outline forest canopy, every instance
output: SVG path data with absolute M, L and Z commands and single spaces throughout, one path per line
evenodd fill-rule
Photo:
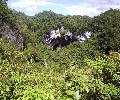
M 88 16 L 72 15 L 74 16 L 68 15 L 65 16 L 61 14 L 57 14 L 52 11 L 44 11 L 39 13 L 34 16 L 28 16 L 22 12 L 18 12 L 9 8 L 7 5 L 6 1 L 0 0 L 0 99 L 3 100 L 57 100 L 119 100 L 120 98 L 120 11 L 116 9 L 111 9 L 99 15 L 92 18 Z M 64 47 L 60 48 L 60 47 L 56 50 L 52 50 L 50 46 L 44 45 L 41 41 L 44 35 L 48 34 L 53 28 L 57 27 L 62 24 L 65 31 L 61 31 L 61 34 L 65 34 L 67 30 L 75 34 L 82 34 L 87 30 L 91 31 L 92 35 L 91 37 L 83 42 L 76 41 Z M 24 49 L 22 50 L 18 47 L 23 47 Z

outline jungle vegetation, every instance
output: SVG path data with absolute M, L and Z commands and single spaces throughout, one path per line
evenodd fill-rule
M 88 16 L 72 15 L 74 16 L 68 15 L 57 14 L 52 11 L 44 11 L 37 14 L 33 16 L 28 16 L 22 12 L 18 12 L 9 8 L 8 7 L 6 1 L 0 0 L 0 100 L 120 100 L 120 10 L 115 9 L 111 9 L 99 15 L 92 18 Z M 67 46 L 53 51 L 49 46 L 41 43 L 42 37 L 46 34 L 52 29 L 61 24 L 62 24 L 65 30 L 69 30 L 76 34 L 82 34 L 84 31 L 89 30 L 92 32 L 91 38 L 83 42 L 78 41 L 71 44 Z M 17 47 L 17 44 L 8 42 L 7 39 L 7 31 L 5 36 L 1 33 L 4 29 L 4 23 L 8 25 L 15 33 L 20 34 L 25 36 L 24 51 L 20 51 Z

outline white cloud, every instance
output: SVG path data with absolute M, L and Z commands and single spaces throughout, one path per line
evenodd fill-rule
M 38 10 L 37 6 L 30 6 L 32 7 L 27 7 L 26 11 L 31 12 L 38 11 Z
M 63 4 L 61 4 L 53 3 L 51 2 L 55 0 L 50 1 L 52 0 L 16 0 L 16 1 L 11 3 L 10 7 L 14 9 L 25 9 L 23 10 L 27 13 L 31 13 L 30 12 L 35 14 L 37 12 L 38 14 L 38 6 L 40 9 L 40 6 L 49 6 L 49 10 L 53 10 L 54 12 L 54 9 L 50 9 L 54 6 L 61 11 L 57 11 L 59 12 L 63 12 L 60 10 L 62 7 L 62 11 L 64 9 L 68 11 L 71 15 L 85 15 L 92 16 L 100 14 L 100 13 L 105 11 L 111 8 L 116 9 L 120 9 L 120 1 L 116 0 L 81 0 L 84 2 L 80 2 L 80 4 L 73 5 L 69 6 L 63 2 Z M 74 0 L 73 2 L 75 2 Z
M 89 5 L 85 4 L 82 3 L 82 4 L 74 6 L 64 7 L 73 15 L 90 15 L 91 16 L 95 14 L 99 14 L 100 11 L 97 10 L 97 7 L 90 7 Z
M 33 15 L 39 12 L 40 8 L 39 10 L 37 9 L 41 7 L 39 6 L 45 6 L 43 7 L 50 6 L 48 7 L 52 6 L 59 7 L 64 7 L 64 5 L 53 3 L 48 0 L 19 0 L 14 2 L 13 2 L 9 5 L 12 9 L 16 9 L 20 11 L 22 10 L 24 12 L 28 15 Z M 50 10 L 52 9 L 47 9 Z
M 14 7 L 24 8 L 29 6 L 33 6 L 44 5 L 44 6 L 49 4 L 49 2 L 42 0 L 20 0 L 16 2 L 13 2 L 11 5 L 12 9 Z
M 65 7 L 72 15 L 85 15 L 92 16 L 97 15 L 101 13 L 110 9 L 111 8 L 116 9 L 120 9 L 120 1 L 116 0 L 85 0 L 84 3 L 80 3 L 79 5 L 76 5 Z
M 20 0 L 16 2 L 13 2 L 11 5 L 12 8 L 16 7 L 20 8 L 24 8 L 30 6 L 45 6 L 49 5 L 54 6 L 65 6 L 63 5 L 49 2 L 45 0 Z
M 114 5 L 110 4 L 105 6 L 108 8 L 119 9 L 120 9 L 120 5 L 118 4 Z
M 120 1 L 118 0 L 84 0 L 85 3 L 88 3 L 95 4 L 93 3 L 98 4 L 100 5 L 101 4 L 115 4 L 120 3 Z

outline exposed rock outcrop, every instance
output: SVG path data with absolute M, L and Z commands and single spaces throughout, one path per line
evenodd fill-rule
M 84 42 L 86 39 L 90 38 L 91 34 L 91 32 L 89 31 L 84 32 L 82 35 L 78 35 L 74 34 L 69 31 L 63 35 L 60 34 L 59 28 L 58 28 L 55 30 L 54 28 L 50 33 L 50 34 L 45 35 L 42 39 L 42 43 L 49 45 L 53 48 L 54 51 L 57 47 L 61 46 L 62 47 L 68 45 L 72 42 L 77 41 Z M 55 31 L 57 30 L 58 32 Z M 59 36 L 58 34 L 59 32 Z
M 25 40 L 23 35 L 22 37 L 22 35 L 18 33 L 13 31 L 6 23 L 3 23 L 3 26 L 1 31 L 0 32 L 0 38 L 4 37 L 5 35 L 7 39 L 8 40 L 2 41 L 0 42 L 2 43 L 6 42 L 4 41 L 9 42 L 15 44 L 22 52 L 24 49 L 24 40 Z

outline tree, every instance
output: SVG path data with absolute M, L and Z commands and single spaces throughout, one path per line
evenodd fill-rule
M 98 16 L 94 17 L 92 22 L 91 22 L 90 26 L 94 34 L 93 33 L 94 37 L 94 40 L 97 40 L 95 41 L 94 42 L 95 46 L 96 44 L 97 49 L 98 49 L 102 52 L 106 52 L 104 53 L 108 54 L 110 50 L 118 51 L 120 47 L 119 43 L 120 45 L 120 11 L 115 9 L 111 9 L 107 11 L 106 12 L 101 14 Z

